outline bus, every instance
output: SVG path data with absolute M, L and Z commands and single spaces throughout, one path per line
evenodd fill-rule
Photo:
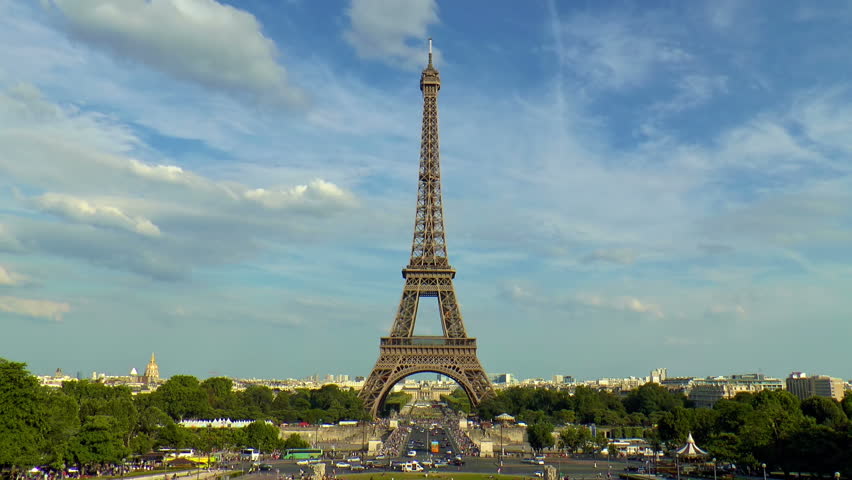
M 316 459 L 322 457 L 323 453 L 323 449 L 286 449 L 282 459 Z
M 169 448 L 162 448 L 157 451 L 162 452 L 164 459 L 185 458 L 196 456 L 194 450 L 190 448 L 177 449 Z
M 259 459 L 260 453 L 258 450 L 251 448 L 247 448 L 241 450 L 240 456 L 242 461 L 255 461 Z

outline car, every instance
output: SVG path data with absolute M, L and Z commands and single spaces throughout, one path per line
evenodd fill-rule
M 350 468 L 351 471 L 363 471 L 367 468 L 363 465 L 352 465 Z
M 298 465 L 307 465 L 311 462 L 310 461 L 309 459 L 301 459 L 303 460 L 299 460 L 295 463 Z
M 377 460 L 383 460 L 387 458 L 385 455 L 379 455 L 374 458 Z
M 427 459 L 422 461 L 419 463 L 425 467 L 432 467 L 434 464 L 433 460 Z
M 447 450 L 444 452 L 448 455 L 452 455 L 453 453 L 453 451 L 448 449 L 449 450 Z
M 533 474 L 537 477 L 543 477 L 544 475 L 545 474 L 541 471 L 535 471 Z
M 532 464 L 537 465 L 544 465 L 545 461 L 537 458 L 523 458 L 522 463 Z
M 414 457 L 418 454 L 417 453 L 415 450 L 411 450 L 407 452 L 407 456 L 410 457 Z
M 337 462 L 335 465 L 336 468 L 350 468 L 351 466 L 349 463 L 340 461 L 342 462 Z
M 359 457 L 355 456 L 347 459 L 348 462 L 353 463 L 357 463 L 361 462 L 361 458 Z
M 262 471 L 271 471 L 273 467 L 271 464 L 267 464 L 265 463 L 259 465 L 259 470 Z
M 434 467 L 437 468 L 443 468 L 448 466 L 449 465 L 448 462 L 444 461 L 438 461 L 434 463 Z

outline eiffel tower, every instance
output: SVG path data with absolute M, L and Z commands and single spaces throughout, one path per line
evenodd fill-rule
M 492 386 L 477 357 L 476 339 L 467 336 L 457 301 L 453 283 L 456 272 L 449 264 L 444 227 L 440 170 L 437 98 L 441 85 L 439 73 L 432 64 L 432 49 L 430 38 L 428 64 L 421 74 L 420 85 L 424 100 L 422 126 L 418 189 L 414 231 L 410 262 L 401 272 L 405 282 L 398 311 L 389 337 L 381 337 L 379 358 L 360 393 L 366 407 L 374 417 L 395 384 L 412 374 L 424 372 L 435 372 L 452 378 L 465 391 L 474 407 L 493 392 Z M 438 300 L 443 336 L 414 336 L 414 329 L 419 303 L 421 297 L 434 297 Z

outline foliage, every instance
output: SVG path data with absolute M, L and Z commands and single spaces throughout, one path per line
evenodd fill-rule
M 284 441 L 282 447 L 287 449 L 294 448 L 310 448 L 310 443 L 302 438 L 299 434 L 294 434 L 289 435 Z
M 536 452 L 541 452 L 544 448 L 548 448 L 554 446 L 554 439 L 552 434 L 554 428 L 552 424 L 544 422 L 540 422 L 527 426 L 527 433 L 528 441 L 532 449 Z
M 412 398 L 412 396 L 403 392 L 393 392 L 388 395 L 380 412 L 384 416 L 388 416 L 392 411 L 399 412 L 403 406 L 410 402 Z
M 564 450 L 569 453 L 575 453 L 586 450 L 592 442 L 592 437 L 591 432 L 588 428 L 581 426 L 567 426 L 559 432 L 559 448 Z
M 471 407 L 470 400 L 462 388 L 457 388 L 449 395 L 442 395 L 441 400 L 447 403 L 448 407 L 456 411 L 460 411 L 466 413 L 471 413 Z
M 40 434 L 43 427 L 43 418 L 40 414 L 41 409 L 39 405 L 42 394 L 36 379 L 28 373 L 23 363 L 14 363 L 0 358 L 0 419 L 0 468 L 35 465 L 39 459 L 39 448 L 44 442 Z

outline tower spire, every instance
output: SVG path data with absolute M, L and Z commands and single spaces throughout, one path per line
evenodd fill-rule
M 431 36 L 428 40 L 428 44 L 429 48 L 428 53 L 428 67 L 432 67 L 433 54 L 432 49 L 432 40 Z

